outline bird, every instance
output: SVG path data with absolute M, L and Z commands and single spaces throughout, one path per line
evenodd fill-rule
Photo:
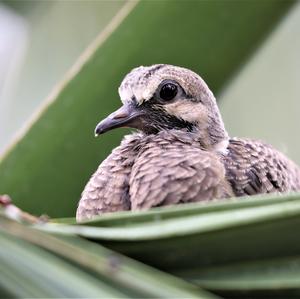
M 141 66 L 133 69 L 125 76 L 118 90 L 123 105 L 100 122 L 95 129 L 96 137 L 113 129 L 122 127 L 135 128 L 135 132 L 125 136 L 121 142 L 101 164 L 86 184 L 77 207 L 76 218 L 78 222 L 90 219 L 102 214 L 120 211 L 134 211 L 147 210 L 154 207 L 201 201 L 206 202 L 226 199 L 232 197 L 248 196 L 274 192 L 280 193 L 300 190 L 300 169 L 294 162 L 270 145 L 261 141 L 244 138 L 230 137 L 225 128 L 215 97 L 205 82 L 198 74 L 187 68 L 165 64 L 157 64 L 149 66 Z

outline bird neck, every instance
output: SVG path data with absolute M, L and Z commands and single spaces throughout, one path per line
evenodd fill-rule
M 204 131 L 203 130 L 195 131 L 194 132 L 196 138 L 200 144 L 201 147 L 209 151 L 213 151 L 221 153 L 226 153 L 229 142 L 229 138 L 227 134 L 216 134 L 218 133 L 215 129 L 211 131 L 208 130 Z
M 195 132 L 202 147 L 208 150 L 217 151 L 217 152 L 226 153 L 229 140 L 229 136 L 226 130 L 221 116 L 217 109 L 213 114 L 209 115 L 207 120 L 204 124 L 199 123 L 199 126 L 196 127 Z

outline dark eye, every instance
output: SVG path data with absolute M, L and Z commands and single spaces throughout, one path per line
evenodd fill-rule
M 166 101 L 172 100 L 177 94 L 178 90 L 177 85 L 176 85 L 172 83 L 166 83 L 161 87 L 160 94 L 160 98 Z

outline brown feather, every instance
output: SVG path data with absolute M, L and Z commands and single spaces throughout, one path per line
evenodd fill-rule
M 223 162 L 225 166 L 227 178 L 231 185 L 236 196 L 251 195 L 262 193 L 295 191 L 300 190 L 300 171 L 298 166 L 281 153 L 268 144 L 258 141 L 247 139 L 241 139 L 235 138 L 229 141 L 228 154 L 223 156 Z
M 144 210 L 158 206 L 201 201 L 208 201 L 237 196 L 253 195 L 262 193 L 300 191 L 300 170 L 297 165 L 271 146 L 259 141 L 235 138 L 229 139 L 216 103 L 214 96 L 200 76 L 184 68 L 161 64 L 148 67 L 140 67 L 133 70 L 125 77 L 119 89 L 120 96 L 124 105 L 97 125 L 96 134 L 127 124 L 142 131 L 125 137 L 120 145 L 100 165 L 85 187 L 77 211 L 76 217 L 78 221 L 108 212 L 127 210 Z M 166 81 L 176 86 L 178 92 L 172 99 L 165 102 L 160 96 L 161 86 Z

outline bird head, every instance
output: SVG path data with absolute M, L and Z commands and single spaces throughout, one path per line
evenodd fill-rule
M 214 96 L 202 78 L 192 71 L 185 68 L 162 64 L 158 64 L 147 67 L 142 66 L 134 69 L 125 76 L 119 88 L 119 93 L 123 106 L 111 114 L 97 125 L 95 132 L 96 136 L 118 127 L 126 127 L 135 128 L 147 134 L 156 134 L 163 130 L 170 130 L 172 129 L 195 133 L 199 138 L 203 146 L 217 146 L 228 141 L 228 136 L 226 131 Z

